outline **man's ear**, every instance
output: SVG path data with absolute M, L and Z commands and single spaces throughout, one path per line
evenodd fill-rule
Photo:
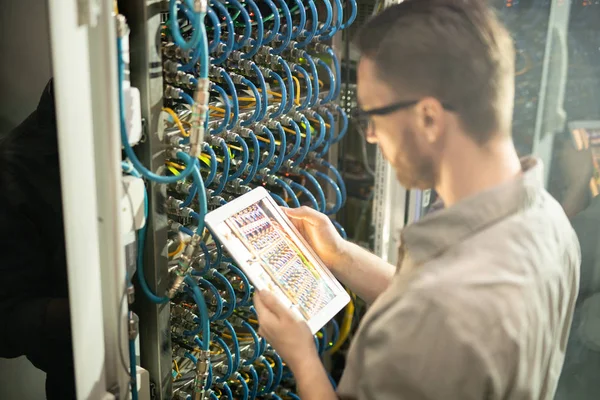
M 417 128 L 422 134 L 424 138 L 428 143 L 433 144 L 439 142 L 444 131 L 443 127 L 444 123 L 444 115 L 445 111 L 443 106 L 437 99 L 430 97 L 426 97 L 419 102 L 415 107 L 415 111 L 417 115 Z

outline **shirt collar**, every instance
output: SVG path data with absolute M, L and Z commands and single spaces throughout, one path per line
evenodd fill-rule
M 437 211 L 410 225 L 401 232 L 401 241 L 403 250 L 410 258 L 413 263 L 418 265 L 438 256 L 449 248 L 498 221 L 529 207 L 543 188 L 543 163 L 538 159 L 530 156 L 521 159 L 522 173 L 513 180 L 476 194 L 465 199 L 448 208 Z

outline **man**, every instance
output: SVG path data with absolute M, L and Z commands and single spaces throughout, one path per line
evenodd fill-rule
M 519 161 L 510 135 L 514 89 L 514 50 L 510 35 L 481 0 L 413 0 L 390 7 L 368 22 L 357 39 L 362 56 L 358 68 L 358 100 L 367 117 L 366 134 L 370 142 L 377 143 L 395 170 L 400 183 L 409 188 L 434 188 L 446 206 L 403 230 L 398 269 L 339 237 L 326 217 L 308 209 L 288 210 L 288 214 L 330 269 L 348 287 L 372 305 L 353 338 L 337 394 L 340 398 L 391 400 L 552 399 L 561 370 L 578 287 L 579 247 L 574 233 L 560 205 L 543 189 L 541 162 L 531 157 Z M 280 353 L 294 373 L 302 400 L 337 398 L 315 351 L 308 328 L 269 294 L 261 291 L 255 298 L 261 333 Z
M 0 137 L 0 250 L 0 315 L 3 327 L 0 331 L 0 357 L 11 358 L 24 355 L 38 368 L 47 373 L 46 387 L 47 399 L 75 399 L 67 282 L 66 259 L 65 253 L 58 151 L 52 85 L 51 81 L 44 92 L 37 108 L 21 125 L 8 134 Z

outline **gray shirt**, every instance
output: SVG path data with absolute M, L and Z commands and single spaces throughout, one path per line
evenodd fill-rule
M 363 319 L 349 350 L 346 368 L 337 393 L 343 398 L 390 400 L 453 400 L 488 399 L 541 400 L 553 397 L 560 374 L 578 290 L 580 255 L 577 239 L 561 207 L 543 188 L 541 162 L 533 158 L 522 159 L 523 173 L 516 179 L 466 199 L 451 207 L 429 215 L 403 231 L 398 270 L 390 285 L 375 301 Z

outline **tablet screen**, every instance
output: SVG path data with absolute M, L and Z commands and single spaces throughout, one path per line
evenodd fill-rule
M 336 314 L 349 300 L 346 292 L 300 237 L 285 215 L 281 211 L 262 187 L 258 192 L 254 191 L 214 211 L 207 216 L 207 222 L 240 266 L 258 289 L 267 289 L 275 293 L 283 303 L 291 307 L 308 322 L 312 331 L 317 326 L 317 330 Z M 217 218 L 212 217 L 213 212 L 220 214 Z M 239 199 L 243 200 L 232 208 Z M 243 199 L 250 194 L 252 198 Z

